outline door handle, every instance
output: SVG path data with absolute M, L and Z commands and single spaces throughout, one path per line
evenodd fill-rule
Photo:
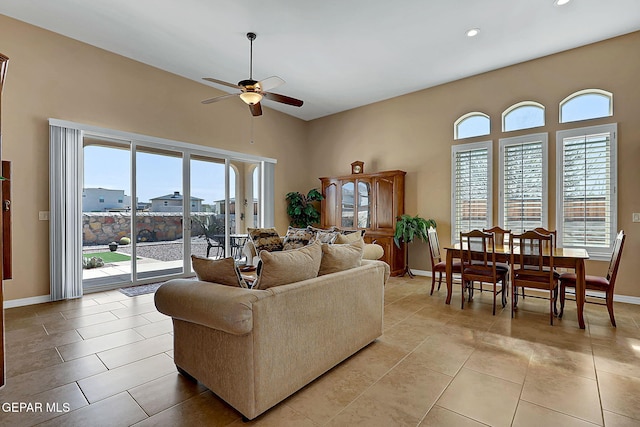
M 11 201 L 9 200 L 4 200 L 3 203 L 3 209 L 5 212 L 10 210 Z

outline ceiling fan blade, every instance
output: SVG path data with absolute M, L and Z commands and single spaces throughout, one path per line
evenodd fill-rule
M 299 107 L 303 105 L 303 101 L 301 100 L 290 97 L 283 95 L 272 93 L 266 93 L 262 92 L 263 96 L 268 99 L 271 100 L 289 105 Z
M 281 78 L 276 76 L 272 76 L 262 80 L 257 83 L 256 86 L 260 91 L 267 91 L 283 85 L 286 82 Z
M 262 110 L 261 105 L 258 101 L 258 103 L 250 105 L 249 106 L 251 112 L 253 116 L 258 116 L 262 115 Z
M 214 83 L 230 87 L 238 89 L 242 89 L 242 87 L 241 87 L 236 84 L 229 83 L 227 82 L 212 78 L 202 78 L 205 80 Z
M 226 94 L 228 95 L 223 95 L 221 96 L 208 99 L 201 101 L 202 104 L 208 104 L 216 102 L 229 98 L 241 95 L 239 94 Z

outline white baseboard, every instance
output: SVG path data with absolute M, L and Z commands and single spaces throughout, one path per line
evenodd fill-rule
M 31 297 L 26 298 L 10 300 L 4 301 L 4 309 L 12 308 L 49 302 L 51 302 L 50 295 L 45 295 L 41 296 Z
M 414 275 L 421 276 L 431 277 L 432 276 L 432 272 L 423 270 L 411 269 L 411 271 Z

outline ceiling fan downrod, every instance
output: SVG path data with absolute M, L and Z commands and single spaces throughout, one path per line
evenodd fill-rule
M 256 38 L 257 36 L 256 34 L 252 32 L 248 32 L 246 36 L 250 41 L 250 80 L 253 80 L 252 73 L 253 53 L 253 42 Z

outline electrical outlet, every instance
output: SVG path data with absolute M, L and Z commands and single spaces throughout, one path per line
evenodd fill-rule
M 640 213 L 633 213 L 632 216 L 632 222 L 640 222 Z
M 39 211 L 39 220 L 44 221 L 50 220 L 49 219 L 49 211 Z

